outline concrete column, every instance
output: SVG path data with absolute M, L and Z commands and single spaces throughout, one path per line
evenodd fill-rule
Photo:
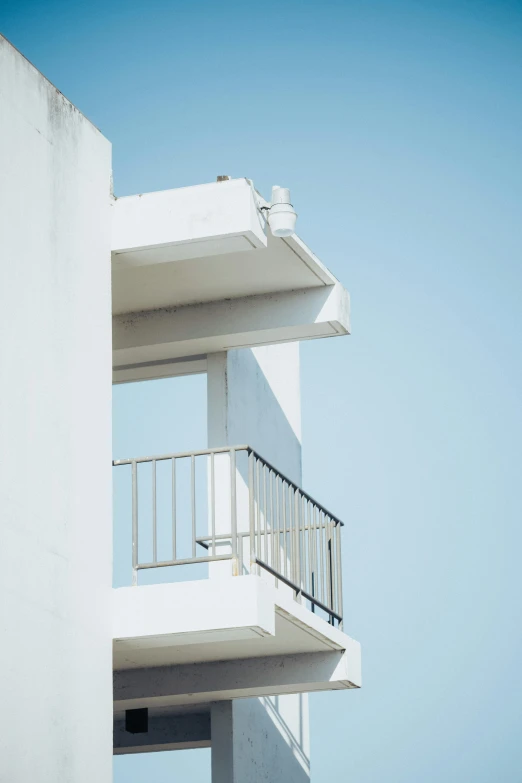
M 208 356 L 208 433 L 209 447 L 248 444 L 296 483 L 301 484 L 301 428 L 298 342 L 252 349 L 240 349 Z M 212 783 L 256 783 L 269 780 L 273 783 L 306 783 L 309 779 L 309 728 L 307 695 L 297 694 L 263 699 L 243 699 L 219 704 L 212 708 L 211 723 L 212 747 Z M 211 569 L 211 576 L 223 573 L 221 569 Z
M 12 783 L 109 783 L 112 779 L 112 679 L 110 607 L 112 558 L 111 439 L 110 144 L 88 120 L 0 35 L 0 551 L 2 555 L 0 569 L 0 780 Z
M 285 696 L 255 699 L 242 699 L 214 704 L 211 708 L 211 761 L 212 783 L 310 783 L 308 728 L 308 699 L 306 693 Z

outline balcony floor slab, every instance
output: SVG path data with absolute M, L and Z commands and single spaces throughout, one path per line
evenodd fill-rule
M 321 652 L 347 649 L 354 640 L 297 602 L 285 587 L 277 588 L 263 577 L 248 575 L 243 576 L 187 582 L 120 588 L 113 590 L 113 645 L 115 670 L 290 654 Z

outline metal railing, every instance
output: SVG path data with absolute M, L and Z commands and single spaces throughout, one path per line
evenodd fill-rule
M 113 461 L 113 467 L 129 466 L 131 471 L 132 563 L 132 584 L 137 585 L 139 570 L 173 566 L 185 566 L 231 560 L 233 574 L 257 572 L 261 569 L 292 590 L 298 600 L 308 602 L 312 611 L 323 612 L 330 623 L 342 626 L 342 591 L 341 532 L 342 522 L 247 445 Z M 140 550 L 147 547 L 151 557 L 140 559 Z M 168 550 L 168 556 L 160 556 L 160 550 Z

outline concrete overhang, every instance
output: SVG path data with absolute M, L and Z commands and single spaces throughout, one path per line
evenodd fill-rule
M 213 702 L 238 698 L 361 687 L 360 645 L 297 602 L 286 588 L 278 589 L 259 575 L 220 578 L 218 590 L 214 578 L 201 581 L 115 589 L 113 593 L 114 708 L 116 713 L 145 706 L 154 711 L 196 709 Z
M 206 354 L 228 349 L 346 334 L 349 330 L 349 300 L 347 292 L 297 235 L 285 238 L 273 237 L 259 208 L 264 202 L 246 178 L 115 199 L 113 203 L 112 236 L 113 360 L 115 382 L 205 371 Z

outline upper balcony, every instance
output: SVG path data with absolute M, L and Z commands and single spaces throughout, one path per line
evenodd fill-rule
M 268 203 L 255 191 L 250 180 L 244 178 L 114 199 L 112 207 L 113 378 L 116 383 L 205 371 L 207 354 L 230 349 L 347 334 L 349 330 L 349 297 L 344 288 L 296 234 L 282 238 L 273 236 L 268 228 L 263 207 Z

